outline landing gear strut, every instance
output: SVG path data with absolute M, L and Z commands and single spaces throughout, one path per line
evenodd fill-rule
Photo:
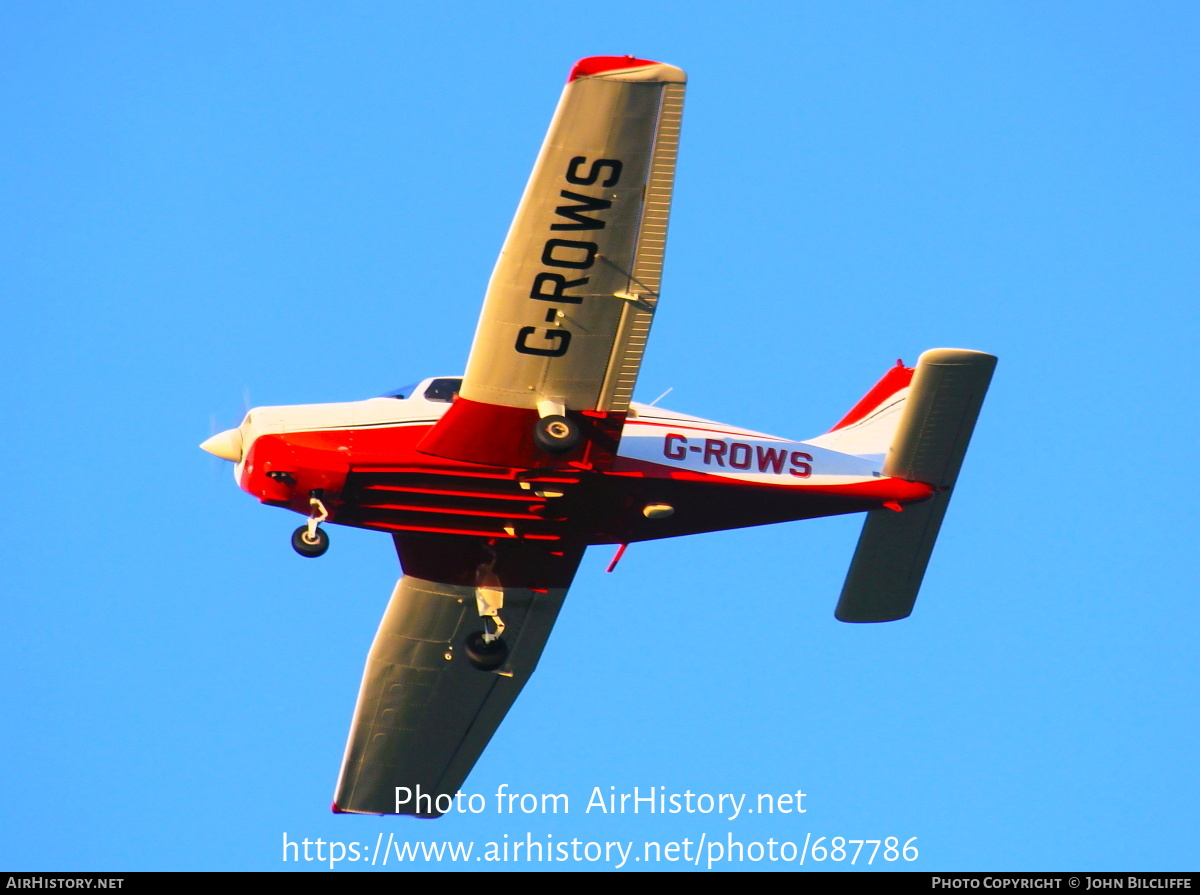
M 292 547 L 302 556 L 312 558 L 322 556 L 329 548 L 329 535 L 318 526 L 328 518 L 328 511 L 320 499 L 314 494 L 310 499 L 310 515 L 307 523 L 296 530 L 293 534 L 291 540 Z
M 497 586 L 476 586 L 477 611 L 484 623 L 484 630 L 470 633 L 466 638 L 464 644 L 467 656 L 472 665 L 481 671 L 493 671 L 501 667 L 508 659 L 508 646 L 501 637 L 506 627 L 500 615 L 504 600 L 503 590 Z

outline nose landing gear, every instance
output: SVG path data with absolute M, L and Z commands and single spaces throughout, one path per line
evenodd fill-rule
M 328 518 L 328 511 L 320 499 L 315 496 L 310 496 L 310 515 L 307 523 L 297 529 L 292 535 L 291 542 L 293 549 L 302 556 L 310 558 L 320 557 L 329 549 L 329 535 L 318 526 Z

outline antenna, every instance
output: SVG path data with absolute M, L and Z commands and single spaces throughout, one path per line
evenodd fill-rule
M 653 401 L 647 406 L 654 406 L 661 400 L 667 396 L 673 389 L 673 387 L 669 387 L 668 389 L 661 394 Z

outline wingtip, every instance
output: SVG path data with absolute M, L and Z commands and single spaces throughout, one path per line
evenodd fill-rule
M 576 62 L 568 76 L 568 83 L 583 77 L 593 77 L 627 72 L 633 80 L 683 81 L 687 79 L 682 71 L 667 64 L 626 55 L 627 56 L 599 56 L 587 57 Z
M 638 59 L 630 55 L 625 56 L 600 56 L 588 57 L 578 60 L 573 67 L 568 78 L 568 83 L 581 77 L 592 76 L 612 71 L 656 65 L 656 61 Z
M 862 625 L 875 624 L 880 624 L 902 620 L 911 616 L 912 611 L 910 610 L 901 615 L 889 615 L 886 617 L 865 617 L 848 612 L 844 614 L 835 611 L 835 619 L 840 622 L 850 624 Z
M 999 359 L 990 353 L 971 349 L 943 348 L 928 349 L 921 354 L 918 360 L 919 364 L 986 366 L 994 367 Z

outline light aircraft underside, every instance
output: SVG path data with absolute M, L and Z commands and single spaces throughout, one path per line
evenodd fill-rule
M 629 57 L 591 57 L 574 66 L 492 277 L 464 376 L 436 377 L 384 397 L 346 403 L 254 408 L 239 426 L 205 441 L 203 448 L 234 463 L 238 485 L 263 502 L 308 516 L 291 538 L 297 553 L 314 558 L 328 549 L 327 522 L 390 533 L 403 571 L 370 651 L 333 804 L 336 812 L 437 816 L 444 813 L 536 665 L 587 545 L 604 544 L 631 542 L 862 511 L 867 517 L 835 615 L 848 622 L 891 621 L 910 615 L 995 364 L 993 355 L 961 349 L 927 350 L 912 368 L 897 364 L 827 433 L 800 443 L 631 401 L 659 294 L 686 78 L 673 66 Z

